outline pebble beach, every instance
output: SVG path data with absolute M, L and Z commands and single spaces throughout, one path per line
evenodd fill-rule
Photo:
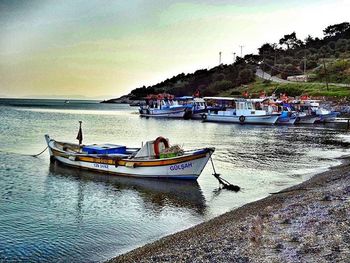
M 333 167 L 327 171 L 314 176 L 310 179 L 300 184 L 270 195 L 265 198 L 238 208 L 213 219 L 188 229 L 163 238 L 155 242 L 136 249 L 112 259 L 107 262 L 350 262 L 350 157 L 344 157 L 341 165 Z

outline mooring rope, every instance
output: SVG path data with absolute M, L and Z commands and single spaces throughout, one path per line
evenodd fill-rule
M 37 157 L 43 153 L 48 149 L 48 145 L 46 148 L 39 153 L 34 155 L 29 155 L 33 157 Z
M 210 160 L 212 165 L 213 171 L 214 172 L 213 175 L 219 182 L 220 185 L 223 185 L 223 189 L 231 190 L 237 192 L 240 190 L 240 187 L 236 185 L 234 185 L 230 183 L 226 180 L 220 177 L 220 174 L 216 173 L 215 167 L 211 156 L 210 155 Z

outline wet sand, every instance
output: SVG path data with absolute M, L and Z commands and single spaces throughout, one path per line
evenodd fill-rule
M 163 238 L 155 242 L 136 249 L 110 260 L 109 262 L 163 262 L 167 261 L 176 262 L 317 262 L 350 262 L 350 156 L 343 159 L 343 164 L 332 168 L 326 172 L 316 175 L 303 183 L 273 194 L 261 200 L 248 204 L 208 221 L 188 229 Z

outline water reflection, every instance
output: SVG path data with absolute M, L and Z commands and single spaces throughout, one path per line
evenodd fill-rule
M 78 182 L 77 205 L 77 210 L 78 214 L 81 214 L 81 208 L 84 201 L 84 186 L 86 182 L 92 182 L 101 183 L 110 189 L 111 186 L 117 197 L 121 191 L 132 191 L 137 193 L 142 198 L 144 207 L 146 209 L 155 212 L 160 211 L 166 206 L 191 209 L 192 211 L 201 215 L 205 213 L 206 207 L 205 198 L 197 181 L 160 180 L 154 179 L 147 179 L 107 175 L 96 172 L 67 167 L 57 162 L 50 164 L 49 171 L 49 176 L 56 176 L 68 178 L 76 180 Z

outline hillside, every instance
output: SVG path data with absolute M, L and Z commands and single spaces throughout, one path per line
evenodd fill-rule
M 191 95 L 199 89 L 202 96 L 212 96 L 216 95 L 235 96 L 240 95 L 245 91 L 252 93 L 258 93 L 262 91 L 271 92 L 283 92 L 293 96 L 305 93 L 316 96 L 341 97 L 350 96 L 349 88 L 332 85 L 327 86 L 321 83 L 343 83 L 350 84 L 350 23 L 346 22 L 332 25 L 325 28 L 323 38 L 314 38 L 310 35 L 304 40 L 298 39 L 295 32 L 283 36 L 278 43 L 264 43 L 258 50 L 258 54 L 249 54 L 242 57 L 237 57 L 235 63 L 227 65 L 219 65 L 208 70 L 202 69 L 190 74 L 181 73 L 152 86 L 136 88 L 127 95 L 122 97 L 132 100 L 142 99 L 148 95 L 166 92 L 178 96 Z M 263 81 L 255 76 L 257 66 L 272 75 L 285 79 L 290 76 L 307 74 L 309 83 L 277 83 L 272 83 L 268 81 Z

